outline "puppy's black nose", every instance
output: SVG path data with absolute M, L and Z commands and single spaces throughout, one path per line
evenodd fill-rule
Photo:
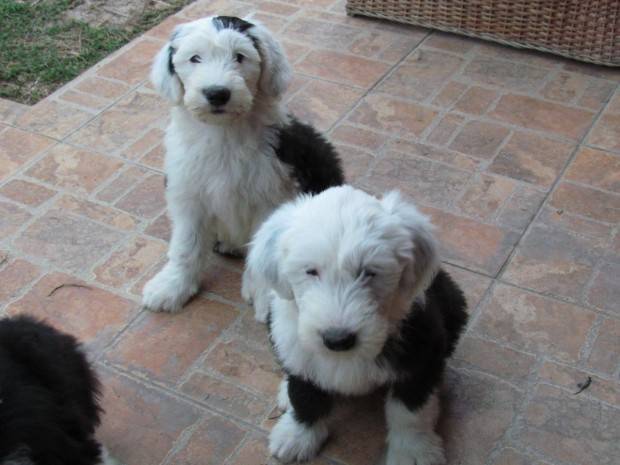
M 209 103 L 215 106 L 220 106 L 226 104 L 230 100 L 231 94 L 231 90 L 223 86 L 212 86 L 202 90 L 203 94 L 207 99 Z
M 355 333 L 353 333 L 344 329 L 331 328 L 322 332 L 321 335 L 325 346 L 332 351 L 346 351 L 351 349 L 355 346 L 357 338 Z

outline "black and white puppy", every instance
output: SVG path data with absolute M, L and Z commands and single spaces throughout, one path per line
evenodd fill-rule
M 76 341 L 72 336 L 61 333 L 47 325 L 25 316 L 0 320 L 0 465 L 76 465 L 117 464 L 107 454 L 94 437 L 96 427 L 100 422 L 101 409 L 98 404 L 99 382 Z
M 217 16 L 179 25 L 155 59 L 151 76 L 157 91 L 173 103 L 170 123 L 166 133 L 165 169 L 167 180 L 166 196 L 172 231 L 167 264 L 143 289 L 143 305 L 150 310 L 176 311 L 197 291 L 205 261 L 212 249 L 223 254 L 243 255 L 253 232 L 276 207 L 300 193 L 317 193 L 329 187 L 342 184 L 343 178 L 339 160 L 332 146 L 313 129 L 288 115 L 281 101 L 291 79 L 291 71 L 281 46 L 265 27 L 256 22 L 228 16 Z
M 442 442 L 434 431 L 439 409 L 437 392 L 447 359 L 452 353 L 467 319 L 465 299 L 460 289 L 440 266 L 431 224 L 413 205 L 402 200 L 397 192 L 388 193 L 380 200 L 348 185 L 329 189 L 315 196 L 303 196 L 282 206 L 271 215 L 256 233 L 248 255 L 246 272 L 263 278 L 261 282 L 268 290 L 267 320 L 273 347 L 286 375 L 278 397 L 279 406 L 286 411 L 270 434 L 270 452 L 282 461 L 304 461 L 316 455 L 328 434 L 326 420 L 336 396 L 362 395 L 382 386 L 390 387 L 385 408 L 388 427 L 387 465 L 437 465 L 444 462 Z

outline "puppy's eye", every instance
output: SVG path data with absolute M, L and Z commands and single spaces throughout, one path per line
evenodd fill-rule
M 375 277 L 377 273 L 369 269 L 363 269 L 360 274 L 360 276 L 364 279 L 371 279 Z
M 306 271 L 306 274 L 312 276 L 318 277 L 318 270 L 314 269 L 310 269 Z
M 199 55 L 195 55 L 190 58 L 190 62 L 195 63 L 201 63 L 201 57 Z
M 245 57 L 245 56 L 239 53 L 237 54 L 236 54 L 235 58 L 238 63 L 242 63 L 244 61 Z

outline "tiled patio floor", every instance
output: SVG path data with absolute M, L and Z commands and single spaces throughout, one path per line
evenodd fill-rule
M 620 71 L 583 65 L 558 58 L 399 25 L 346 17 L 342 0 L 235 1 L 219 0 L 196 2 L 32 108 L 0 101 L 0 314 L 35 313 L 84 340 L 103 377 L 107 414 L 99 436 L 126 465 L 254 465 L 268 463 L 265 440 L 273 421 L 278 374 L 263 331 L 239 297 L 241 263 L 217 259 L 206 279 L 206 291 L 182 313 L 172 316 L 139 311 L 141 286 L 163 264 L 169 228 L 164 209 L 161 140 L 169 109 L 145 80 L 149 63 L 174 24 L 213 13 L 245 14 L 253 10 L 283 41 L 297 74 L 286 100 L 297 115 L 326 131 L 344 157 L 348 181 L 377 193 L 396 186 L 419 203 L 437 224 L 447 267 L 467 291 L 472 321 L 447 374 L 440 430 L 446 442 L 451 465 L 613 465 L 620 456 Z M 335 414 L 332 440 L 316 464 L 374 465 L 382 453 L 384 428 L 379 400 L 366 399 L 364 416 L 356 404 Z M 576 396 L 574 392 L 590 376 L 591 386 Z

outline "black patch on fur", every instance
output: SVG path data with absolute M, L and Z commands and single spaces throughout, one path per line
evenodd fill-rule
M 388 340 L 377 363 L 386 363 L 392 366 L 399 375 L 399 380 L 392 385 L 393 396 L 399 399 L 412 411 L 423 406 L 440 382 L 445 366 L 446 360 L 453 353 L 461 333 L 467 321 L 466 300 L 461 290 L 444 270 L 440 270 L 426 292 L 424 308 L 415 302 L 407 318 L 403 321 L 399 334 Z
M 320 419 L 328 415 L 331 409 L 333 400 L 331 395 L 317 386 L 313 383 L 298 376 L 288 375 L 288 391 L 289 399 L 293 408 L 293 412 L 295 419 L 299 422 L 310 426 Z
M 100 445 L 94 438 L 95 429 L 100 421 L 101 410 L 98 404 L 99 382 L 75 339 L 29 317 L 21 316 L 0 321 L 0 463 L 6 458 L 21 451 L 37 465 L 94 465 L 100 462 Z
M 332 145 L 312 127 L 292 118 L 290 125 L 279 128 L 279 139 L 278 146 L 274 148 L 276 155 L 280 161 L 291 166 L 294 177 L 298 183 L 302 193 L 316 194 L 334 186 L 339 186 L 345 182 L 340 160 L 336 151 Z
M 254 46 L 260 54 L 260 51 L 257 38 L 249 33 L 248 30 L 255 26 L 253 24 L 238 17 L 226 16 L 219 16 L 212 19 L 215 27 L 217 31 L 224 29 L 230 29 L 235 30 L 247 36 L 252 41 Z
M 175 75 L 175 68 L 173 63 L 173 59 L 174 53 L 177 51 L 171 46 L 169 46 L 168 51 L 168 70 L 171 75 Z

